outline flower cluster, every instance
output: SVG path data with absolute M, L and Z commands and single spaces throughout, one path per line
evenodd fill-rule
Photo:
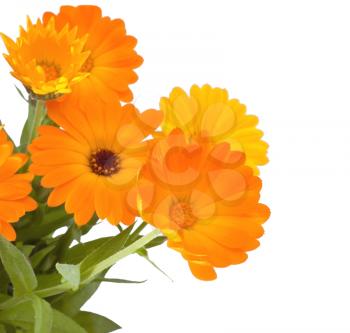
M 162 232 L 167 238 L 169 247 L 179 252 L 188 263 L 192 274 L 203 281 L 216 279 L 215 268 L 244 262 L 247 258 L 247 252 L 258 247 L 263 231 L 262 224 L 269 218 L 269 209 L 259 202 L 261 186 L 258 167 L 267 163 L 267 144 L 262 140 L 263 132 L 257 128 L 258 117 L 247 114 L 245 106 L 235 99 L 230 99 L 225 89 L 193 85 L 189 94 L 180 88 L 174 88 L 169 97 L 161 97 L 159 110 L 151 109 L 141 112 L 132 104 L 133 96 L 129 86 L 138 80 L 134 70 L 144 61 L 135 51 L 136 39 L 127 35 L 123 20 L 104 17 L 97 6 L 63 6 L 58 14 L 46 13 L 35 23 L 28 19 L 27 28 L 21 28 L 19 37 L 14 41 L 2 34 L 8 53 L 5 57 L 12 68 L 12 75 L 22 82 L 29 94 L 30 112 L 20 150 L 30 155 L 30 163 L 26 154 L 13 152 L 13 146 L 3 129 L 0 134 L 0 233 L 12 241 L 16 238 L 12 224 L 27 212 L 36 209 L 37 205 L 30 196 L 33 175 L 39 180 L 41 191 L 48 194 L 43 204 L 49 208 L 63 206 L 68 216 L 72 214 L 77 225 L 84 226 L 95 217 L 108 220 L 113 225 L 123 224 L 130 225 L 139 217 Z
M 168 246 L 180 252 L 187 261 L 194 276 L 203 280 L 212 280 L 216 278 L 214 267 L 223 267 L 241 263 L 247 259 L 246 252 L 259 246 L 258 238 L 263 234 L 262 224 L 269 218 L 269 207 L 259 203 L 259 195 L 262 181 L 256 176 L 259 172 L 258 166 L 266 163 L 267 144 L 261 140 L 262 132 L 256 128 L 257 118 L 246 114 L 245 107 L 236 100 L 230 100 L 226 90 L 205 85 L 201 87 L 193 85 L 189 96 L 181 88 L 176 88 L 171 92 L 170 97 L 161 99 L 160 107 L 164 114 L 161 133 L 157 133 L 148 160 L 141 170 L 139 180 L 140 211 L 143 218 L 161 230 L 168 238 Z

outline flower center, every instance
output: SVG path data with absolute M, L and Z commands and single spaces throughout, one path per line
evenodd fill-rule
M 94 62 L 92 58 L 91 57 L 90 55 L 82 66 L 81 69 L 82 72 L 86 73 L 90 73 L 94 66 Z
M 197 222 L 197 218 L 194 216 L 191 205 L 189 203 L 183 202 L 180 202 L 173 204 L 170 209 L 169 216 L 170 214 L 170 219 L 181 228 L 186 228 L 191 226 L 195 223 Z
M 60 67 L 57 65 L 53 63 L 49 63 L 49 62 L 44 61 L 37 64 L 44 70 L 46 81 L 49 81 L 57 79 L 59 76 L 60 78 L 61 71 Z
M 94 173 L 101 176 L 110 176 L 116 173 L 120 170 L 120 160 L 119 156 L 112 151 L 105 149 L 100 149 L 90 155 L 89 164 L 92 171 Z

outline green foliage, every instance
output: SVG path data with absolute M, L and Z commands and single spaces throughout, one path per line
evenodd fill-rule
M 68 282 L 72 290 L 76 291 L 79 288 L 80 284 L 80 269 L 78 265 L 62 264 L 57 263 L 56 266 L 57 271 L 62 275 L 62 282 Z
M 121 327 L 112 321 L 100 315 L 94 313 L 82 311 L 76 315 L 74 319 L 84 328 L 85 328 L 88 333 L 106 333 L 113 332 L 116 330 L 120 329 Z
M 34 333 L 49 332 L 51 332 L 53 324 L 53 312 L 50 304 L 36 295 L 32 295 L 32 299 L 34 311 Z
M 155 230 L 144 236 L 141 233 L 147 225 L 145 222 L 125 228 L 118 226 L 119 233 L 115 236 L 100 238 L 81 244 L 81 237 L 90 232 L 98 220 L 96 214 L 86 226 L 76 227 L 73 216 L 66 213 L 64 206 L 52 208 L 47 206 L 47 200 L 50 190 L 41 187 L 41 177 L 34 177 L 32 197 L 38 202 L 38 208 L 33 212 L 26 213 L 15 226 L 17 235 L 16 242 L 12 243 L 0 236 L 0 333 L 107 333 L 116 331 L 121 327 L 103 316 L 82 310 L 83 305 L 89 300 L 102 283 L 141 283 L 146 282 L 106 277 L 107 272 L 113 265 L 126 256 L 136 253 L 148 259 L 147 249 L 160 245 L 165 241 L 165 237 L 159 235 L 159 231 Z M 16 88 L 20 94 L 28 103 L 29 110 L 20 141 L 20 145 L 15 151 L 27 153 L 29 145 L 37 135 L 39 125 L 46 124 L 56 126 L 47 116 L 45 101 L 31 98 L 27 99 L 20 90 Z M 62 227 L 67 227 L 66 231 L 56 236 L 56 231 Z M 29 162 L 18 171 L 27 173 Z
M 151 248 L 156 247 L 161 245 L 168 240 L 167 239 L 165 236 L 159 236 L 155 238 L 144 247 L 148 249 Z
M 60 295 L 53 299 L 51 303 L 54 308 L 71 317 L 77 315 L 83 305 L 87 302 L 100 286 L 100 281 L 94 281 L 82 287 L 75 292 L 65 293 Z
M 16 247 L 0 235 L 0 257 L 5 270 L 7 273 L 12 283 L 14 288 L 14 292 L 15 296 L 23 295 L 32 291 L 37 287 L 37 279 L 33 270 L 28 260 L 22 252 Z
M 128 255 L 135 253 L 147 253 L 146 247 L 162 243 L 156 230 L 145 236 L 139 235 L 143 228 L 142 224 L 133 232 L 133 226 L 128 227 L 115 236 L 102 238 L 70 247 L 73 240 L 80 240 L 81 232 L 77 231 L 75 225 L 71 225 L 64 234 L 53 238 L 51 234 L 46 234 L 40 241 L 33 238 L 28 238 L 13 244 L 0 236 L 0 276 L 4 277 L 0 283 L 2 290 L 0 294 L 0 332 L 13 333 L 23 332 L 46 333 L 105 333 L 112 332 L 120 328 L 117 324 L 100 315 L 82 311 L 81 308 L 96 291 L 101 283 L 105 282 L 114 283 L 141 283 L 146 282 L 105 277 L 108 269 L 118 261 Z M 55 220 L 61 212 L 56 209 L 48 215 Z M 30 230 L 31 226 L 27 225 L 20 228 L 19 232 Z M 40 230 L 36 225 L 35 230 Z M 50 224 L 46 216 L 45 220 Z
M 98 264 L 109 258 L 120 251 L 125 245 L 130 234 L 132 230 L 133 226 L 130 226 L 115 237 L 113 237 L 106 242 L 102 244 L 90 253 L 84 258 L 80 264 L 82 279 L 86 279 L 91 278 L 95 274 L 94 270 Z
M 89 333 L 85 329 L 80 326 L 75 320 L 54 309 L 51 309 L 49 304 L 42 300 L 33 302 L 33 299 L 28 301 L 20 303 L 15 306 L 6 309 L 0 312 L 0 323 L 9 325 L 16 328 L 21 328 L 24 332 L 47 333 Z M 45 316 L 49 316 L 49 318 L 44 318 Z

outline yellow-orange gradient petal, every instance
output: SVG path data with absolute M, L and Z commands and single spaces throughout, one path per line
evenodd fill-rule
M 267 154 L 268 144 L 262 140 L 263 132 L 257 128 L 258 119 L 255 115 L 246 115 L 246 107 L 236 99 L 230 99 L 226 90 L 218 88 L 213 88 L 209 85 L 205 85 L 201 87 L 193 84 L 188 95 L 182 88 L 174 88 L 169 97 L 163 97 L 160 101 L 160 107 L 165 116 L 162 128 L 165 133 L 170 133 L 174 128 L 178 128 L 182 129 L 188 139 L 195 138 L 205 139 L 214 143 L 223 142 L 228 142 L 232 150 L 243 152 L 246 156 L 246 164 L 252 168 L 255 174 L 259 173 L 258 166 L 266 164 L 268 161 Z
M 136 195 L 131 201 L 129 192 L 135 191 L 138 173 L 148 155 L 148 148 L 150 144 L 146 137 L 153 133 L 163 119 L 157 111 L 148 110 L 144 116 L 132 105 L 121 106 L 119 102 L 109 103 L 95 102 L 90 105 L 90 109 L 82 109 L 77 107 L 65 108 L 62 103 L 56 110 L 48 109 L 48 115 L 60 127 L 48 126 L 42 126 L 39 130 L 39 137 L 35 139 L 30 147 L 32 155 L 32 164 L 30 169 L 35 175 L 42 176 L 41 185 L 52 190 L 48 199 L 48 206 L 58 206 L 64 204 L 67 212 L 74 214 L 76 224 L 83 225 L 87 223 L 95 213 L 101 219 L 106 219 L 113 224 L 121 222 L 128 224 L 134 222 L 137 213 L 136 204 Z
M 56 30 L 55 18 L 51 18 L 44 25 L 39 19 L 34 25 L 28 17 L 26 30 L 21 27 L 20 32 L 20 36 L 14 41 L 2 33 L 1 35 L 9 54 L 3 55 L 12 68 L 12 75 L 23 83 L 24 86 L 33 94 L 37 95 L 42 98 L 54 98 L 62 94 L 71 92 L 72 85 L 85 78 L 88 75 L 80 70 L 82 66 L 91 52 L 84 50 L 85 43 L 88 36 L 79 35 L 78 37 L 76 28 L 69 28 L 67 24 Z
M 0 234 L 2 235 L 10 241 L 14 241 L 16 238 L 16 234 L 15 230 L 11 224 L 17 222 L 26 212 L 35 210 L 37 207 L 37 203 L 29 196 L 32 191 L 31 182 L 33 178 L 33 175 L 28 173 L 22 174 L 17 173 L 22 166 L 27 162 L 27 156 L 23 154 L 19 154 L 13 153 L 13 144 L 8 138 L 4 130 L 0 128 Z
M 75 6 L 62 6 L 58 14 L 48 12 L 43 15 L 43 23 L 48 24 L 53 17 L 55 19 L 56 27 L 59 30 L 68 25 L 71 29 L 76 27 L 79 36 L 89 35 L 84 49 L 90 53 L 81 70 L 87 74 L 87 78 L 74 86 L 72 94 L 63 97 L 61 100 L 49 103 L 49 108 L 54 109 L 57 107 L 57 103 L 62 103 L 71 105 L 77 103 L 84 106 L 89 105 L 91 99 L 99 99 L 108 103 L 115 100 L 130 102 L 133 97 L 129 85 L 136 82 L 138 77 L 133 70 L 142 64 L 143 60 L 134 49 L 137 42 L 136 38 L 127 35 L 124 23 L 121 19 L 112 19 L 102 15 L 100 7 L 89 5 Z
M 268 207 L 259 203 L 260 196 L 261 182 L 250 167 L 244 165 L 244 155 L 239 152 L 230 151 L 228 143 L 221 143 L 214 145 L 207 142 L 192 140 L 190 144 L 185 142 L 186 134 L 177 129 L 170 132 L 169 137 L 159 137 L 157 143 L 153 145 L 150 158 L 140 172 L 138 185 L 139 189 L 139 210 L 143 219 L 162 231 L 168 238 L 168 246 L 181 253 L 184 259 L 188 261 L 192 274 L 198 278 L 204 280 L 212 280 L 217 277 L 214 268 L 243 263 L 247 258 L 247 251 L 253 250 L 259 246 L 258 238 L 263 235 L 262 225 L 268 218 L 270 213 Z

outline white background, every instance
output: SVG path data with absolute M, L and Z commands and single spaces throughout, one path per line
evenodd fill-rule
M 121 262 L 111 272 L 111 277 L 149 280 L 143 285 L 117 285 L 105 284 L 85 308 L 103 314 L 113 319 L 124 327 L 123 333 L 190 333 L 229 333 L 350 332 L 350 222 L 349 218 L 350 186 L 350 1 L 277 1 L 189 0 L 70 1 L 75 4 L 87 3 L 100 5 L 107 16 L 124 18 L 129 33 L 139 38 L 138 51 L 146 60 L 138 72 L 140 79 L 134 87 L 136 105 L 141 109 L 157 107 L 160 96 L 168 95 L 172 87 L 178 85 L 188 89 L 192 83 L 205 83 L 228 88 L 232 97 L 238 98 L 248 106 L 249 112 L 258 115 L 271 147 L 269 152 L 270 164 L 262 169 L 264 183 L 262 201 L 271 207 L 272 215 L 267 224 L 261 247 L 252 253 L 246 263 L 220 271 L 218 280 L 209 284 L 194 280 L 181 256 L 165 247 L 159 248 L 152 252 L 153 259 L 174 279 L 172 283 L 139 257 L 133 256 Z M 15 38 L 19 24 L 24 24 L 26 15 L 36 18 L 45 10 L 57 11 L 59 6 L 69 1 L 11 1 L 0 3 L 0 30 Z M 25 105 L 16 94 L 5 60 L 0 60 L 0 117 L 9 132 L 18 138 L 20 127 L 25 118 Z M 115 229 L 106 223 L 98 230 L 101 235 L 116 233 Z

